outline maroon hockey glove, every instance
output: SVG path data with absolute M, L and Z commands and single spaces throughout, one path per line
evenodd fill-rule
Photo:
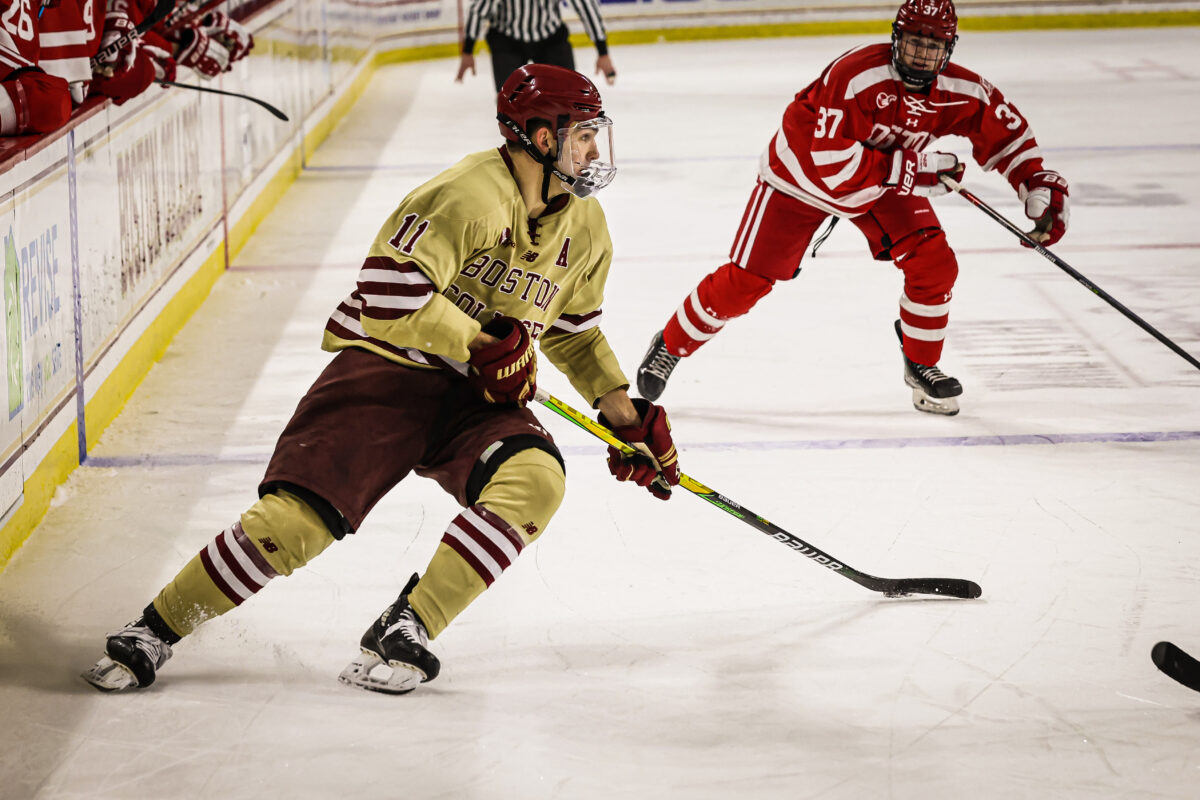
M 178 65 L 190 67 L 208 80 L 229 68 L 230 56 L 228 49 L 220 43 L 214 40 L 200 27 L 188 27 L 180 31 L 178 49 L 175 59 Z
M 1053 171 L 1040 171 L 1031 176 L 1018 190 L 1019 197 L 1024 202 L 1026 216 L 1035 221 L 1035 227 L 1028 235 L 1042 245 L 1049 246 L 1058 242 L 1065 234 L 1069 221 L 1069 190 L 1067 182 L 1061 175 Z
M 608 447 L 608 465 L 611 474 L 621 481 L 632 481 L 646 488 L 657 498 L 667 500 L 671 495 L 671 487 L 681 482 L 677 454 L 670 431 L 670 425 L 666 412 L 662 407 L 642 398 L 637 398 L 632 401 L 641 418 L 640 424 L 635 426 L 611 426 L 602 413 L 598 416 L 600 423 L 611 429 L 621 439 L 639 451 L 636 455 L 627 456 L 612 446 Z
M 227 48 L 229 55 L 230 64 L 244 58 L 250 51 L 254 44 L 253 37 L 246 28 L 220 11 L 212 11 L 202 19 L 201 25 L 209 36 Z
M 924 197 L 935 197 L 943 195 L 951 191 L 940 180 L 941 175 L 946 175 L 957 181 L 962 179 L 966 167 L 952 154 L 940 152 L 923 153 L 912 150 L 898 150 L 893 153 L 890 175 L 884 182 L 884 186 L 895 187 L 896 194 L 902 196 L 912 195 Z
M 469 360 L 469 372 L 468 379 L 485 400 L 492 403 L 515 403 L 522 407 L 532 398 L 536 389 L 536 355 L 528 329 L 519 321 L 511 317 L 502 316 L 494 319 L 483 326 L 481 330 L 501 340 L 474 351 Z

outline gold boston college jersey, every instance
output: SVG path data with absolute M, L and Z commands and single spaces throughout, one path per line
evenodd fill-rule
M 595 198 L 558 197 L 538 219 L 530 219 L 504 147 L 471 155 L 410 193 L 381 229 L 359 273 L 356 289 L 336 308 L 325 328 L 323 348 L 329 352 L 357 346 L 409 367 L 449 368 L 465 375 L 469 344 L 494 315 L 507 315 L 524 322 L 546 356 L 593 406 L 601 395 L 629 384 L 598 325 L 612 249 L 604 213 Z

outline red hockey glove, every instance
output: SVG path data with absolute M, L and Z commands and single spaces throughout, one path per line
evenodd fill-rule
M 152 52 L 158 48 L 144 47 L 139 44 L 134 51 L 134 62 L 132 68 L 116 70 L 110 76 L 98 71 L 91 83 L 90 94 L 110 97 L 116 105 L 121 105 L 140 94 L 154 81 L 158 72 Z
M 1042 245 L 1049 246 L 1058 242 L 1066 232 L 1069 221 L 1069 189 L 1066 179 L 1056 172 L 1047 170 L 1034 173 L 1018 190 L 1019 198 L 1024 202 L 1026 217 L 1035 220 L 1034 229 L 1027 235 Z
M 143 37 L 140 48 L 150 60 L 154 70 L 156 81 L 175 81 L 177 63 L 171 54 L 172 46 L 168 41 L 158 34 L 149 30 Z
M 228 49 L 231 64 L 245 57 L 250 51 L 254 44 L 253 37 L 246 28 L 222 12 L 218 11 L 212 11 L 202 19 L 201 25 L 208 35 Z
M 110 75 L 118 71 L 128 71 L 134 67 L 138 38 L 134 36 L 114 52 L 102 57 L 97 52 L 97 63 L 103 74 Z M 99 49 L 101 53 L 105 48 L 125 35 L 135 33 L 136 25 L 124 11 L 111 10 L 106 13 Z
M 10 105 L 10 113 L 0 113 L 0 135 L 13 135 L 52 132 L 66 123 L 70 117 L 72 102 L 67 81 L 60 77 L 47 74 L 39 67 L 29 66 L 15 70 L 0 81 L 0 100 L 6 100 Z M 5 105 L 0 101 L 0 110 Z
M 469 371 L 468 380 L 486 401 L 493 403 L 515 403 L 522 407 L 532 398 L 536 389 L 536 355 L 528 329 L 519 321 L 511 317 L 502 316 L 494 319 L 483 326 L 482 331 L 501 340 L 474 351 L 468 361 Z
M 210 79 L 229 68 L 230 56 L 228 49 L 220 43 L 214 40 L 200 27 L 187 27 L 180 32 L 178 51 L 174 59 L 178 65 L 192 68 L 206 78 Z
M 621 481 L 632 481 L 646 488 L 657 498 L 667 500 L 671 495 L 671 487 L 681 482 L 677 454 L 670 431 L 670 425 L 666 412 L 662 407 L 642 398 L 636 398 L 632 401 L 641 418 L 640 424 L 635 426 L 611 426 L 602 413 L 598 416 L 600 423 L 611 429 L 616 435 L 639 451 L 636 455 L 628 456 L 612 446 L 608 447 L 608 465 L 611 474 Z
M 946 175 L 957 181 L 962 179 L 966 167 L 952 154 L 940 152 L 923 153 L 912 150 L 896 150 L 893 155 L 891 171 L 883 186 L 895 187 L 896 194 L 903 196 L 912 195 L 924 197 L 935 197 L 943 195 L 951 191 L 940 180 L 940 176 Z

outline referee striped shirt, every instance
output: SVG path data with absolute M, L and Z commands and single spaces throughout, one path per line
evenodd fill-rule
M 534 42 L 548 39 L 563 23 L 561 12 L 561 0 L 473 0 L 466 17 L 462 53 L 473 54 L 475 42 L 480 38 L 484 21 L 504 35 L 523 42 Z M 569 0 L 581 20 L 587 34 L 601 56 L 607 54 L 606 32 L 600 13 L 598 0 Z

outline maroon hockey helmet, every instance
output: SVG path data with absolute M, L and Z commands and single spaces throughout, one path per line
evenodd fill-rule
M 524 144 L 532 121 L 539 120 L 545 122 L 555 131 L 577 122 L 589 120 L 604 116 L 600 94 L 591 80 L 576 71 L 548 64 L 527 64 L 514 71 L 505 82 L 498 95 L 497 109 L 501 132 L 507 140 Z
M 949 62 L 951 54 L 957 41 L 957 14 L 952 0 L 906 0 L 900 8 L 893 24 L 892 43 L 892 57 L 894 66 L 906 82 L 921 86 L 931 83 Z M 936 39 L 946 42 L 946 52 L 934 69 L 922 70 L 912 67 L 901 58 L 900 41 L 902 33 Z
M 502 134 L 507 141 L 517 144 L 536 161 L 543 165 L 542 199 L 548 203 L 551 177 L 557 178 L 569 192 L 579 197 L 587 197 L 607 185 L 616 173 L 613 164 L 590 156 L 587 165 L 574 166 L 563 137 L 572 129 L 589 128 L 593 138 L 598 131 L 608 131 L 608 151 L 611 155 L 611 121 L 604 113 L 599 92 L 591 80 L 576 71 L 548 64 L 527 64 L 514 71 L 504 83 L 497 97 L 497 117 Z M 545 123 L 559 142 L 559 155 L 540 152 L 530 134 L 536 123 Z

